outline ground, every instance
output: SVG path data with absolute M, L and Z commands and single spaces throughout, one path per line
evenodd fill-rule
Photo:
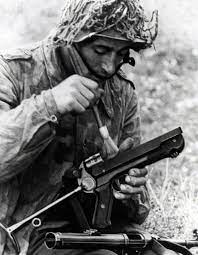
M 155 49 L 151 49 L 143 53 L 139 56 L 135 55 L 136 61 L 136 67 L 132 70 L 127 68 L 129 76 L 135 81 L 136 87 L 140 97 L 140 106 L 142 117 L 142 126 L 143 140 L 145 141 L 180 126 L 183 131 L 183 135 L 185 139 L 185 149 L 178 158 L 174 159 L 165 160 L 149 167 L 149 174 L 148 187 L 151 195 L 152 205 L 152 210 L 147 220 L 144 225 L 150 232 L 167 237 L 186 238 L 192 238 L 192 231 L 198 227 L 198 205 L 197 201 L 198 187 L 198 158 L 197 154 L 198 148 L 198 91 L 197 87 L 198 79 L 198 51 L 197 47 L 198 39 L 198 34 L 196 33 L 198 21 L 198 5 L 197 0 L 172 0 L 171 3 L 165 0 L 152 0 L 148 1 L 142 0 L 150 10 L 154 8 L 159 9 L 160 24 L 159 25 L 159 35 L 155 45 Z M 55 23 L 60 9 L 55 0 L 50 0 L 47 4 L 38 0 L 31 0 L 27 1 L 19 0 L 7 0 L 5 5 L 4 1 L 0 0 L 0 5 L 1 23 L 0 27 L 1 37 L 0 48 L 13 47 L 22 43 L 27 43 L 42 39 L 48 33 Z M 58 2 L 63 4 L 63 0 Z

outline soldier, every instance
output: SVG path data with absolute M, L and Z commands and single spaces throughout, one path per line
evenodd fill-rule
M 120 69 L 123 63 L 128 62 L 134 64 L 129 52 L 142 50 L 151 47 L 157 34 L 157 21 L 155 12 L 150 23 L 146 18 L 143 9 L 139 4 L 138 0 L 67 0 L 59 24 L 49 37 L 29 48 L 22 48 L 12 52 L 2 53 L 0 60 L 0 117 L 1 121 L 0 130 L 0 202 L 1 206 L 0 215 L 0 222 L 8 226 L 20 221 L 53 201 L 61 189 L 64 175 L 66 189 L 70 185 L 69 172 L 74 167 L 78 167 L 81 161 L 100 151 L 104 158 L 114 156 L 118 151 L 133 147 L 140 143 L 140 122 L 137 95 L 133 84 Z M 128 223 L 142 223 L 148 215 L 149 205 L 147 191 L 145 187 L 147 170 L 143 169 L 131 169 L 120 187 L 120 191 L 114 191 L 117 209 L 112 218 L 119 219 L 121 228 Z M 115 254 L 109 251 L 99 250 L 89 252 L 76 250 L 62 251 L 49 251 L 35 239 L 33 228 L 30 224 L 15 232 L 22 254 Z M 93 113 L 92 106 L 96 101 L 102 123 L 107 126 L 110 136 L 109 143 L 105 143 L 101 136 Z M 0 230 L 0 254 L 6 255 L 14 253 L 10 240 L 6 237 L 5 232 Z M 63 215 L 68 224 L 66 229 L 73 231 L 75 225 L 72 221 L 71 210 L 68 205 Z M 88 202 L 84 197 L 81 202 L 86 210 Z

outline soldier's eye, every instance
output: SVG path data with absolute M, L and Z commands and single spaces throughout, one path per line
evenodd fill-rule
M 129 53 L 129 49 L 124 49 L 118 52 L 118 54 L 119 56 L 124 57 Z
M 95 47 L 94 51 L 98 54 L 104 54 L 108 52 L 108 49 L 106 47 L 100 46 L 96 46 L 98 47 Z

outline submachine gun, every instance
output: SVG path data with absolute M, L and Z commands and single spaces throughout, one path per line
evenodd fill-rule
M 15 247 L 16 253 L 20 253 L 20 247 L 15 237 L 14 232 L 18 230 L 32 220 L 33 226 L 40 226 L 41 221 L 38 216 L 60 203 L 64 200 L 79 192 L 96 193 L 96 199 L 95 208 L 92 221 L 94 228 L 104 228 L 110 224 L 112 201 L 112 189 L 113 181 L 123 175 L 128 173 L 131 168 L 139 168 L 144 167 L 165 158 L 178 156 L 184 147 L 184 139 L 182 135 L 182 131 L 180 127 L 175 129 L 156 138 L 127 151 L 118 153 L 114 158 L 105 160 L 98 154 L 92 156 L 82 162 L 79 168 L 81 174 L 78 180 L 78 186 L 72 191 L 64 195 L 45 207 L 17 223 L 9 227 L 7 227 L 0 223 L 0 228 L 6 232 Z

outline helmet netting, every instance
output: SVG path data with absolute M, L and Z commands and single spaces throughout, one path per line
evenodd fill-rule
M 75 41 L 79 34 L 84 34 L 86 39 L 89 35 L 104 32 L 104 31 L 112 28 L 117 31 L 123 36 L 127 39 L 133 42 L 140 40 L 144 44 L 143 48 L 151 46 L 157 34 L 158 26 L 158 22 L 157 11 L 153 12 L 151 20 L 148 20 L 145 15 L 143 9 L 140 5 L 138 0 L 68 0 L 63 10 L 61 19 L 56 31 L 54 38 L 54 42 L 57 44 L 71 44 Z

